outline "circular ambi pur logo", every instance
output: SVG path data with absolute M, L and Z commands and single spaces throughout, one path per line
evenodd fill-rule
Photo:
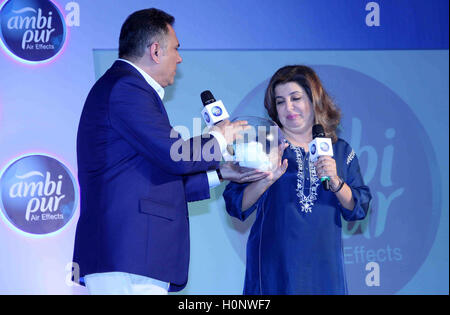
M 212 111 L 213 115 L 217 117 L 221 115 L 222 115 L 222 109 L 220 107 L 216 106 L 215 105 L 212 109 Z
M 64 18 L 62 14 L 52 1 L 48 0 L 9 0 L 0 5 L 0 22 L 1 44 L 8 54 L 22 62 L 35 63 L 47 62 L 51 60 L 59 54 L 63 48 L 66 37 L 66 27 Z
M 204 114 L 204 118 L 207 123 L 211 122 L 210 121 L 210 118 L 208 114 L 208 113 L 205 112 Z
M 68 168 L 55 158 L 44 155 L 28 155 L 12 161 L 5 169 L 0 176 L 0 209 L 5 219 L 17 229 L 26 233 L 40 235 L 53 233 L 63 228 L 73 216 L 78 206 L 77 183 Z
M 329 146 L 326 142 L 322 142 L 320 145 L 321 150 L 325 152 L 327 152 L 329 150 Z

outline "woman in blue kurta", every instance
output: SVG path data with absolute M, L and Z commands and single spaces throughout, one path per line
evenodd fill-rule
M 304 66 L 288 66 L 280 69 L 273 76 L 266 91 L 265 106 L 270 116 L 280 127 L 286 139 L 285 147 L 281 148 L 279 161 L 277 169 L 267 173 L 267 177 L 256 182 L 248 184 L 229 183 L 224 194 L 228 214 L 243 220 L 257 210 L 256 219 L 250 233 L 247 245 L 247 259 L 244 294 L 347 294 L 341 233 L 341 216 L 346 220 L 364 219 L 371 199 L 369 188 L 365 186 L 360 171 L 358 160 L 352 148 L 344 140 L 337 138 L 336 129 L 340 120 L 340 112 L 324 90 L 318 77 L 312 69 Z M 322 156 L 315 164 L 309 161 L 308 143 L 312 141 L 312 126 L 317 123 L 324 125 L 326 136 L 332 138 L 334 157 Z M 324 190 L 319 178 L 330 177 L 330 191 Z

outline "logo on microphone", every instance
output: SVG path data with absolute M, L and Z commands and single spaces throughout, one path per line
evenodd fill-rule
M 222 109 L 218 106 L 214 106 L 211 111 L 214 116 L 218 117 L 222 115 Z
M 209 115 L 206 111 L 204 114 L 204 118 L 207 123 L 209 123 L 211 120 Z
M 62 50 L 66 37 L 66 25 L 62 14 L 52 1 L 46 0 L 8 0 L 0 7 L 0 20 L 1 46 L 11 55 L 22 62 L 35 63 L 47 62 L 53 59 Z
M 54 158 L 44 155 L 27 155 L 11 162 L 0 176 L 0 208 L 4 217 L 13 227 L 30 234 L 42 235 L 56 232 L 65 226 L 73 216 L 77 208 L 78 201 L 76 181 L 66 166 Z
M 311 149 L 310 155 L 311 153 L 311 155 L 315 155 L 316 151 L 316 145 L 314 144 L 312 144 Z
M 320 145 L 321 150 L 325 152 L 328 152 L 330 148 L 328 144 L 329 143 L 323 142 L 321 142 Z M 315 147 L 314 148 L 315 150 Z

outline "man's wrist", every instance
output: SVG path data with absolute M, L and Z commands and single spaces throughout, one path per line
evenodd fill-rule
M 210 188 L 213 188 L 221 184 L 221 180 L 220 180 L 216 171 L 217 170 L 211 170 L 206 173 L 207 175 L 208 183 Z
M 218 177 L 221 183 L 224 179 L 221 173 L 220 168 L 217 168 L 216 171 Z
M 211 130 L 209 133 L 211 135 L 217 140 L 221 151 L 222 156 L 225 161 L 233 161 L 233 159 L 232 155 L 228 152 L 227 147 L 228 149 L 228 145 L 225 138 L 220 131 Z

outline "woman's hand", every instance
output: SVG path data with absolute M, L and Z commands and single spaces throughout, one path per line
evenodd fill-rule
M 275 162 L 277 167 L 273 170 L 266 173 L 269 175 L 262 180 L 268 183 L 272 184 L 276 181 L 286 172 L 288 165 L 288 160 L 286 159 L 282 162 L 282 157 L 284 153 L 285 150 L 289 144 L 287 143 L 283 143 L 278 146 L 277 151 L 278 151 L 277 158 Z
M 315 164 L 317 176 L 320 178 L 326 176 L 330 178 L 330 182 L 331 190 L 336 191 L 340 184 L 340 181 L 337 172 L 336 161 L 332 157 L 328 156 L 321 156 Z M 343 185 L 339 191 L 335 193 L 339 201 L 343 207 L 349 210 L 353 210 L 355 206 L 355 202 L 353 198 L 353 194 L 351 188 L 347 184 L 343 183 Z
M 273 151 L 274 157 L 276 157 L 276 167 L 273 171 L 264 172 L 268 175 L 266 177 L 252 183 L 247 186 L 244 191 L 244 195 L 242 201 L 242 211 L 249 209 L 261 196 L 266 190 L 286 172 L 288 165 L 287 158 L 282 162 L 282 158 L 284 151 L 288 145 L 284 143 L 273 149 L 279 151 L 277 152 Z
M 338 187 L 340 183 L 337 173 L 336 161 L 331 157 L 329 156 L 320 156 L 318 160 L 316 161 L 314 165 L 316 169 L 316 173 L 319 178 L 325 177 L 329 177 L 330 179 L 330 184 L 332 189 L 334 189 Z

